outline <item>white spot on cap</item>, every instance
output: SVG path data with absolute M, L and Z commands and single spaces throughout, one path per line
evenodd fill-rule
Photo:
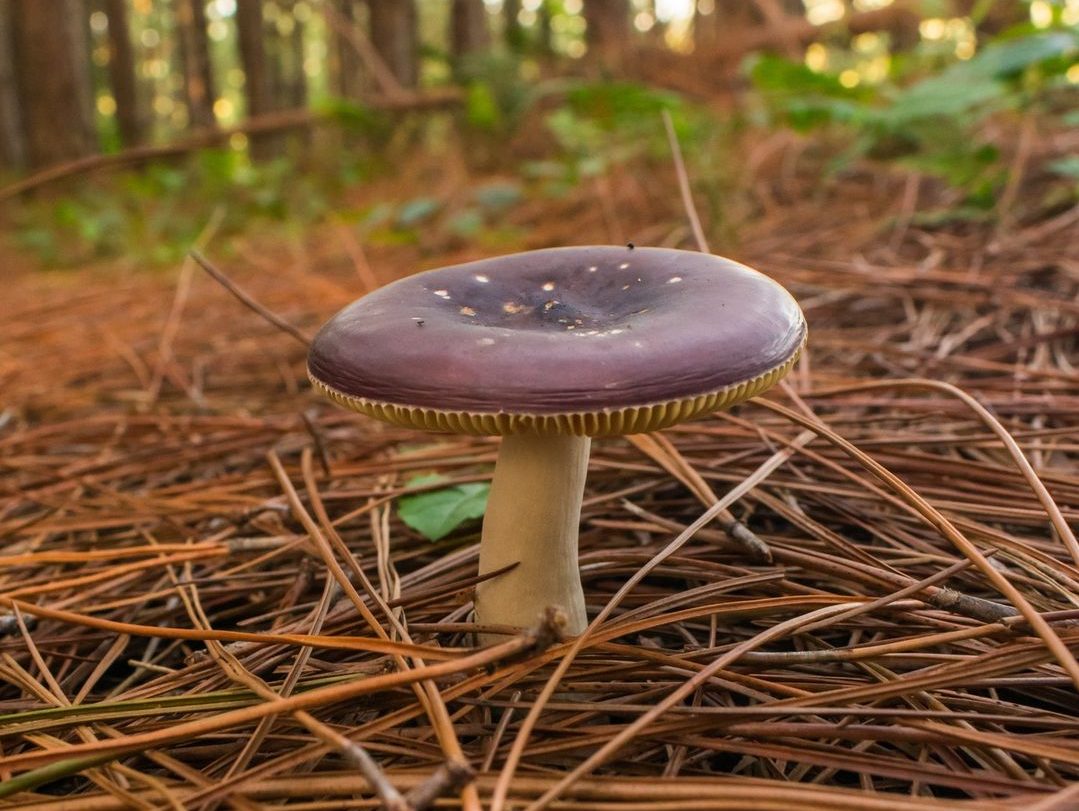
M 460 308 L 460 314 L 471 317 L 476 315 L 476 311 L 472 308 L 467 306 L 463 306 L 465 307 Z
M 609 331 L 609 334 L 614 335 L 620 334 L 624 332 L 625 330 L 620 328 L 616 328 Z
M 489 282 L 489 277 L 483 274 L 477 274 L 473 277 L 477 282 L 485 284 Z
M 450 299 L 450 295 L 448 291 L 444 289 L 434 290 L 434 295 L 438 296 L 444 299 Z
M 626 269 L 630 266 L 628 262 L 625 262 L 619 265 L 619 269 Z
M 667 284 L 674 284 L 682 282 L 683 278 L 679 276 L 674 276 L 667 280 Z
M 633 346 L 638 349 L 643 348 L 643 346 L 642 342 L 638 340 L 639 341 L 634 341 Z
M 490 346 L 495 344 L 495 340 L 493 338 L 485 337 L 477 340 L 477 344 L 481 346 Z
M 630 285 L 626 284 L 628 285 L 623 285 L 621 289 L 624 291 L 629 289 Z
M 597 271 L 599 267 L 595 266 L 591 266 L 588 268 L 588 272 L 593 273 Z
M 554 290 L 555 286 L 554 281 L 548 281 L 542 285 L 542 290 L 549 292 Z
M 508 302 L 503 304 L 502 308 L 505 313 L 512 314 L 520 313 L 527 308 L 523 305 L 516 302 Z

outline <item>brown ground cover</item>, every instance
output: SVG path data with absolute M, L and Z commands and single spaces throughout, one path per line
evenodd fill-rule
M 647 438 L 595 442 L 582 525 L 583 572 L 590 613 L 620 602 L 581 645 L 521 638 L 479 656 L 470 651 L 468 612 L 477 556 L 474 526 L 433 545 L 400 523 L 393 502 L 414 475 L 436 471 L 458 482 L 485 480 L 494 461 L 495 441 L 419 435 L 340 412 L 313 397 L 303 371 L 304 346 L 243 308 L 193 265 L 171 274 L 108 268 L 9 275 L 0 310 L 0 806 L 36 809 L 187 808 L 379 808 L 365 774 L 409 793 L 463 759 L 478 775 L 462 792 L 445 791 L 446 805 L 583 809 L 1062 809 L 1078 807 L 1079 551 L 1072 531 L 1079 519 L 1079 209 L 930 229 L 911 216 L 939 191 L 883 171 L 855 172 L 828 183 L 799 168 L 798 145 L 781 139 L 759 147 L 738 201 L 737 239 L 712 246 L 771 273 L 798 296 L 810 323 L 810 349 L 785 388 L 736 409 Z M 307 333 L 375 280 L 482 255 L 444 242 L 358 252 L 336 225 L 296 242 L 250 238 L 216 261 L 265 306 Z M 512 215 L 530 247 L 594 241 L 692 246 L 669 168 L 617 171 L 559 203 L 525 204 Z M 691 535 L 683 531 L 733 488 L 732 512 L 767 545 L 772 559 L 751 556 L 713 522 Z M 648 575 L 624 595 L 619 590 L 646 567 Z

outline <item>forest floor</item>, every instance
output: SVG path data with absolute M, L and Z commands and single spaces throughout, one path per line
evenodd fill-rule
M 595 441 L 582 520 L 582 569 L 592 617 L 645 565 L 651 571 L 573 653 L 568 641 L 531 655 L 504 649 L 484 664 L 469 656 L 468 607 L 477 564 L 474 523 L 433 544 L 400 522 L 395 502 L 416 475 L 439 472 L 446 486 L 489 478 L 497 441 L 417 434 L 339 411 L 315 397 L 305 379 L 303 344 L 245 309 L 192 263 L 167 273 L 110 265 L 56 273 L 9 269 L 0 306 L 0 642 L 0 807 L 75 810 L 172 807 L 378 808 L 349 739 L 371 755 L 386 780 L 402 792 L 427 784 L 443 765 L 465 759 L 478 774 L 458 802 L 490 807 L 504 789 L 516 809 L 541 800 L 563 809 L 1065 809 L 1079 804 L 1079 626 L 1079 352 L 1079 207 L 1031 220 L 925 227 L 913 215 L 932 203 L 933 187 L 888 170 L 851 172 L 824 183 L 780 140 L 736 201 L 738 215 L 714 249 L 766 271 L 794 292 L 810 321 L 810 348 L 783 388 L 735 409 L 645 438 Z M 212 239 L 203 250 L 257 301 L 307 334 L 363 290 L 413 271 L 481 257 L 485 250 L 432 238 L 411 246 L 362 246 L 342 226 L 324 225 L 299 240 L 252 236 L 219 257 Z M 694 247 L 669 166 L 616 171 L 560 201 L 518 206 L 510 216 L 526 248 L 597 241 Z M 721 496 L 744 485 L 731 510 L 769 547 L 771 560 L 751 556 L 713 524 L 689 536 L 682 532 Z

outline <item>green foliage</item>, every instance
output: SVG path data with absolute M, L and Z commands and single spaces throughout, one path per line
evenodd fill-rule
M 438 212 L 442 205 L 439 200 L 428 197 L 420 197 L 407 202 L 398 210 L 395 223 L 399 229 L 408 229 L 419 225 L 428 220 Z
M 876 87 L 845 88 L 836 76 L 817 72 L 774 55 L 758 55 L 750 60 L 748 71 L 752 82 L 774 119 L 801 131 L 826 127 L 851 134 L 849 150 L 835 164 L 841 167 L 862 156 L 894 160 L 909 167 L 940 178 L 965 192 L 967 206 L 990 207 L 1005 176 L 996 148 L 978 138 L 978 128 L 989 115 L 1002 111 L 1030 109 L 1040 103 L 1052 78 L 1062 76 L 1079 53 L 1079 32 L 1068 30 L 1041 32 L 1022 31 L 984 46 L 968 61 L 957 61 L 941 70 L 906 81 L 896 76 Z M 907 63 L 908 70 L 917 65 L 916 60 Z
M 458 79 L 466 88 L 464 119 L 475 135 L 504 136 L 516 130 L 525 115 L 546 90 L 543 86 L 526 79 L 525 62 L 516 54 L 494 50 L 476 54 L 464 59 L 457 69 Z
M 466 523 L 483 517 L 491 485 L 484 483 L 469 483 L 398 498 L 398 514 L 404 523 L 431 541 L 438 541 Z M 434 474 L 414 478 L 408 482 L 408 487 L 420 487 L 446 481 L 446 476 Z
M 544 160 L 527 164 L 522 168 L 526 176 L 547 181 L 547 192 L 558 195 L 584 179 L 601 175 L 611 166 L 641 157 L 656 158 L 669 162 L 669 146 L 662 121 L 662 111 L 670 113 L 679 141 L 706 146 L 715 123 L 701 110 L 674 93 L 627 82 L 577 83 L 567 90 L 562 103 L 546 114 L 544 122 L 555 143 L 562 159 L 561 163 Z
M 343 171 L 303 171 L 291 157 L 281 157 L 253 164 L 244 153 L 230 149 L 206 149 L 177 164 L 154 164 L 135 171 L 81 185 L 75 192 L 59 198 L 40 197 L 21 205 L 14 213 L 17 242 L 49 265 L 70 265 L 119 255 L 143 265 L 173 264 L 183 257 L 216 209 L 223 208 L 224 216 L 218 233 L 225 236 L 268 222 L 286 222 L 294 228 L 319 220 L 327 214 Z

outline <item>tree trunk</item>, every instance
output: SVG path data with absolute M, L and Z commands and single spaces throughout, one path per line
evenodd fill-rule
M 606 70 L 616 71 L 625 59 L 630 33 L 628 0 L 585 0 L 583 10 L 587 26 L 586 33 L 586 42 L 591 58 L 596 61 Z
M 257 118 L 274 110 L 270 71 L 268 71 L 264 23 L 261 0 L 237 0 L 236 21 L 241 62 L 245 77 L 244 88 L 248 118 Z M 264 159 L 279 153 L 283 147 L 283 141 L 275 132 L 250 136 L 250 155 L 256 159 Z
M 195 128 L 206 128 L 217 124 L 213 108 L 215 96 L 212 67 L 210 59 L 207 38 L 205 7 L 203 0 L 177 0 L 176 12 L 180 41 L 181 58 L 184 69 L 184 84 L 190 125 Z M 123 5 L 123 0 L 118 0 L 117 5 Z
M 540 55 L 547 57 L 553 54 L 553 32 L 552 25 L 553 13 L 551 0 L 542 0 L 538 13 L 538 20 L 537 50 Z
M 403 87 L 410 88 L 417 86 L 419 77 L 418 48 L 418 22 L 414 0 L 368 0 L 370 23 L 370 38 L 380 56 L 393 75 Z
M 263 18 L 261 0 L 237 0 L 236 19 L 240 55 L 245 78 L 244 87 L 248 118 L 252 118 L 263 115 L 272 109 L 270 87 L 266 61 Z
M 0 0 L 0 169 L 21 169 L 25 161 L 25 146 L 19 106 L 16 90 L 12 49 L 11 0 Z
M 517 52 L 522 51 L 525 43 L 524 30 L 519 19 L 521 8 L 521 0 L 503 0 L 504 42 L 511 51 Z
M 283 48 L 284 73 L 286 77 L 286 93 L 287 107 L 293 109 L 300 109 L 306 106 L 308 97 L 306 75 L 304 64 L 305 57 L 304 38 L 304 25 L 300 20 L 294 18 L 294 25 Z
M 715 0 L 714 10 L 711 16 L 710 25 L 706 23 L 700 27 L 706 41 L 709 52 L 704 55 L 712 55 L 717 44 L 727 42 L 738 37 L 742 32 L 760 25 L 764 19 L 756 3 L 746 0 Z
M 92 108 L 85 10 L 83 0 L 56 0 L 46 3 L 35 0 L 14 0 L 12 6 L 13 64 L 29 164 L 36 168 L 71 160 L 91 154 L 98 148 Z
M 143 127 L 139 109 L 134 54 L 128 22 L 126 0 L 105 0 L 104 7 L 108 22 L 108 34 L 109 50 L 108 73 L 110 87 L 116 106 L 116 118 L 123 146 L 133 146 L 143 141 Z
M 484 50 L 490 45 L 490 37 L 487 15 L 484 0 L 453 0 L 451 23 L 451 46 L 454 57 L 457 62 L 470 54 Z
M 360 99 L 365 88 L 361 59 L 354 44 L 346 34 L 342 32 L 341 28 L 353 28 L 357 26 L 356 0 L 333 0 L 332 5 L 327 8 L 327 13 L 330 17 L 329 27 L 334 33 L 332 38 L 335 58 L 333 69 L 333 84 L 335 91 L 341 98 L 355 100 Z

